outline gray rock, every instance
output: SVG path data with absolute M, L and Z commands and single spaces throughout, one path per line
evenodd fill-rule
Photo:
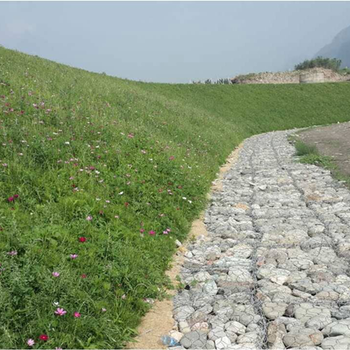
M 330 337 L 335 336 L 342 335 L 350 337 L 350 319 L 341 319 L 343 320 L 336 321 L 329 324 L 325 327 L 322 331 L 323 334 Z
M 288 305 L 284 303 L 278 303 L 266 302 L 262 304 L 262 309 L 265 316 L 270 319 L 273 320 L 279 317 L 284 315 L 285 312 Z
M 287 334 L 283 337 L 283 341 L 286 347 L 298 347 L 313 346 L 321 344 L 323 340 L 323 335 L 320 331 L 307 328 L 303 328 L 296 332 L 291 332 Z
M 207 341 L 207 337 L 206 333 L 199 331 L 192 331 L 190 332 L 185 334 L 182 338 L 180 342 L 183 347 L 187 349 L 202 349 L 206 347 Z

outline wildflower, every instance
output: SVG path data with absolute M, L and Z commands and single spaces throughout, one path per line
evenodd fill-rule
M 155 231 L 151 230 L 150 232 L 149 230 L 149 235 L 154 235 L 157 233 Z
M 169 159 L 170 160 L 174 160 L 176 158 L 174 156 L 170 156 Z
M 81 277 L 82 278 L 84 279 L 88 276 L 86 274 L 82 274 Z
M 14 196 L 13 198 L 12 196 L 8 198 L 9 203 L 10 202 L 13 202 L 14 200 Z
M 67 145 L 69 145 L 71 143 L 67 141 L 67 142 L 64 143 Z
M 75 259 L 79 256 L 76 254 L 72 254 L 70 255 L 71 259 Z
M 62 348 L 58 347 L 56 347 L 55 350 L 64 350 Z
M 16 193 L 14 196 L 15 199 L 18 199 L 19 197 L 18 193 L 17 195 Z
M 165 230 L 164 229 L 163 234 L 167 235 L 169 233 L 167 232 L 169 231 Z
M 89 214 L 86 218 L 87 221 L 91 221 L 92 220 L 92 216 L 90 215 Z
M 11 251 L 7 253 L 8 255 L 12 256 L 16 256 L 17 255 L 17 251 Z
M 83 243 L 86 242 L 87 238 L 86 240 L 86 237 L 79 237 L 79 242 Z
M 140 233 L 144 233 L 145 231 L 145 229 L 141 228 L 140 231 Z
M 79 312 L 75 312 L 74 315 L 75 318 L 77 318 L 81 317 L 81 314 Z
M 119 195 L 123 195 L 124 192 L 123 191 L 119 193 Z
M 104 308 L 101 309 L 102 312 L 105 312 L 108 311 Z
M 66 314 L 68 312 L 66 311 L 62 308 L 57 308 L 55 312 L 56 315 L 62 316 Z
M 126 299 L 126 295 L 124 293 L 121 298 L 124 300 Z
M 52 276 L 57 277 L 61 276 L 60 275 L 60 273 L 58 272 L 52 272 Z
M 59 306 L 59 302 L 55 301 L 57 302 L 53 302 L 54 307 L 55 306 Z
M 7 163 L 3 163 L 2 165 L 3 167 L 7 167 L 9 165 Z
M 27 345 L 29 346 L 33 346 L 35 343 L 36 342 L 32 339 L 28 339 L 27 341 Z
M 49 335 L 43 334 L 39 336 L 39 339 L 43 341 L 48 341 L 49 337 L 47 336 Z

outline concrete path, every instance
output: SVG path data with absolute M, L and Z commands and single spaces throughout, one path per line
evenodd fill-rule
M 237 162 L 223 179 L 223 190 L 214 194 L 206 214 L 205 221 L 209 235 L 200 239 L 188 247 L 181 277 L 185 288 L 174 297 L 174 317 L 178 331 L 171 334 L 180 340 L 181 348 L 232 349 L 282 349 L 286 348 L 323 349 L 350 349 L 350 278 L 349 268 L 350 246 L 350 192 L 338 182 L 332 179 L 329 172 L 319 167 L 298 163 L 294 157 L 295 149 L 287 142 L 288 131 L 271 133 L 255 136 L 245 141 Z

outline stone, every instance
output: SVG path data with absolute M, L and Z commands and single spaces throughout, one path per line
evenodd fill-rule
M 313 346 L 321 344 L 323 340 L 323 335 L 320 331 L 307 328 L 303 328 L 305 329 L 300 329 L 299 331 L 287 333 L 283 338 L 283 341 L 286 347 L 298 347 Z
M 332 323 L 332 319 L 330 316 L 326 316 L 320 315 L 319 316 L 315 316 L 309 319 L 305 324 L 306 327 L 309 328 L 313 328 L 319 330 L 323 329 L 325 327 L 331 323 Z
M 288 305 L 284 303 L 278 303 L 266 302 L 262 304 L 262 309 L 265 316 L 270 319 L 273 320 L 283 315 L 284 315 L 285 312 Z
M 315 306 L 310 303 L 302 303 L 296 306 L 295 305 L 294 314 L 295 318 L 299 320 L 304 324 L 310 319 L 315 316 L 326 316 L 330 317 L 331 315 L 330 310 L 326 308 L 318 307 L 320 306 Z
M 190 332 L 185 334 L 180 341 L 180 343 L 184 348 L 189 349 L 204 349 L 207 343 L 207 337 L 206 333 L 199 331 L 192 331 Z
M 215 281 L 214 280 L 210 280 L 206 282 L 203 287 L 203 293 L 210 295 L 216 295 L 218 290 L 218 288 Z
M 184 334 L 175 330 L 173 330 L 169 332 L 169 336 L 175 339 L 176 339 L 179 343 L 180 341 L 184 335 Z
M 331 323 L 326 326 L 322 331 L 323 334 L 330 337 L 335 336 L 342 335 L 350 337 L 350 319 L 343 319 Z
M 210 330 L 208 334 L 208 339 L 215 341 L 216 340 L 222 338 L 226 336 L 226 334 L 223 328 L 219 327 L 218 327 Z
M 180 322 L 185 320 L 195 311 L 193 307 L 189 306 L 183 306 L 176 308 L 174 311 L 174 317 L 176 321 Z
M 215 341 L 215 345 L 216 349 L 220 350 L 225 349 L 229 347 L 230 347 L 231 343 L 230 339 L 228 337 L 224 336 L 224 337 L 216 339 Z
M 327 350 L 350 350 L 350 337 L 342 336 L 337 336 L 335 337 L 329 337 L 324 339 L 321 345 L 322 349 Z
M 242 324 L 236 321 L 231 321 L 225 324 L 225 331 L 229 334 L 234 333 L 238 335 L 241 335 L 245 333 L 246 331 L 246 327 Z
M 251 343 L 256 343 L 258 342 L 259 334 L 256 332 L 248 332 L 242 335 L 238 336 L 237 341 L 238 344 Z
M 186 321 L 180 321 L 178 324 L 178 325 L 180 332 L 184 333 L 188 333 L 191 332 L 191 329 L 189 325 Z

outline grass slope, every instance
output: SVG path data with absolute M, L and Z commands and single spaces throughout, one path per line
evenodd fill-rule
M 119 348 L 133 335 L 140 318 L 149 308 L 146 298 L 160 298 L 167 283 L 164 273 L 175 250 L 175 239 L 185 239 L 191 222 L 205 206 L 205 196 L 220 165 L 239 142 L 254 134 L 273 130 L 350 120 L 350 84 L 290 85 L 179 85 L 138 83 L 88 72 L 9 50 L 0 47 L 0 197 L 0 345 L 4 348 L 24 348 L 28 339 L 35 340 L 34 348 Z M 68 312 L 63 315 L 54 314 L 59 306 Z M 47 335 L 48 339 L 40 339 L 40 335 Z M 73 317 L 77 311 L 81 317 Z

